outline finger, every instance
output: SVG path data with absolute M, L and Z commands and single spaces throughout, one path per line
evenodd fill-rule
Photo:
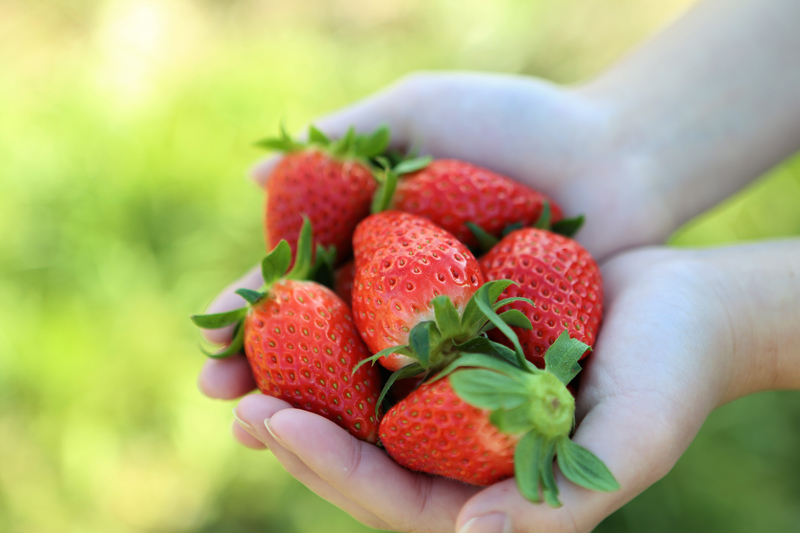
M 357 504 L 377 515 L 394 529 L 432 532 L 452 531 L 458 509 L 478 489 L 445 479 L 411 472 L 392 461 L 387 454 L 375 446 L 355 439 L 340 427 L 324 418 L 299 410 L 284 410 L 271 417 L 270 424 L 273 433 L 290 450 L 324 481 Z
M 502 533 L 503 529 L 491 528 L 492 523 L 502 523 L 496 516 L 508 517 L 509 524 L 515 532 L 523 533 L 544 532 L 588 532 L 594 529 L 602 520 L 666 474 L 684 451 L 699 428 L 699 424 L 687 424 L 686 417 L 680 417 L 667 402 L 644 395 L 633 394 L 618 397 L 598 406 L 585 417 L 574 439 L 579 444 L 590 450 L 606 464 L 622 487 L 619 491 L 608 493 L 594 492 L 571 483 L 557 472 L 557 482 L 563 507 L 554 510 L 544 504 L 536 505 L 527 502 L 520 494 L 513 479 L 496 485 L 477 495 L 464 506 L 458 518 L 458 528 L 464 528 L 471 521 L 469 533 Z
M 206 310 L 206 314 L 219 313 L 243 307 L 247 303 L 244 299 L 237 295 L 234 291 L 240 288 L 246 288 L 256 290 L 260 288 L 263 284 L 263 279 L 261 275 L 261 270 L 260 265 L 250 270 L 242 277 L 227 286 L 214 301 L 210 304 Z M 210 330 L 201 330 L 201 332 L 208 341 L 215 344 L 226 344 L 230 342 L 233 330 L 233 326 L 223 328 Z
M 236 399 L 254 390 L 256 386 L 249 363 L 243 355 L 237 355 L 222 359 L 207 359 L 198 377 L 198 387 L 202 393 L 211 398 L 226 400 Z
M 239 443 L 249 448 L 256 450 L 262 450 L 267 449 L 266 445 L 251 434 L 235 419 L 232 421 L 231 430 L 232 434 Z
M 251 395 L 241 401 L 234 412 L 245 430 L 262 442 L 268 447 L 286 470 L 290 474 L 318 495 L 346 512 L 361 522 L 373 528 L 384 529 L 389 528 L 388 524 L 369 511 L 354 502 L 332 487 L 309 468 L 293 453 L 276 440 L 267 428 L 265 421 L 274 417 L 280 411 L 295 411 L 290 404 L 279 399 L 263 395 Z M 308 413 L 311 418 L 322 418 Z
M 409 134 L 407 118 L 407 103 L 401 97 L 400 84 L 396 84 L 384 90 L 354 104 L 313 121 L 314 126 L 331 138 L 338 138 L 343 136 L 350 127 L 354 127 L 357 132 L 364 133 L 372 131 L 382 125 L 387 125 L 391 132 L 391 146 L 398 148 L 409 145 Z M 263 186 L 271 173 L 280 160 L 281 156 L 272 156 L 266 158 L 253 167 L 251 175 L 256 182 Z M 300 138 L 304 139 L 307 135 L 305 127 Z

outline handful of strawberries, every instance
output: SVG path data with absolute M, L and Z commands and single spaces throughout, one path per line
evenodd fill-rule
M 619 488 L 611 473 L 592 453 L 570 441 L 575 411 L 572 382 L 595 340 L 604 310 L 601 271 L 589 253 L 569 237 L 579 228 L 583 218 L 565 220 L 559 207 L 544 195 L 496 173 L 461 161 L 403 157 L 388 150 L 390 133 L 383 127 L 366 136 L 352 130 L 334 142 L 312 126 L 307 144 L 296 142 L 282 129 L 280 138 L 261 141 L 261 146 L 286 152 L 266 184 L 265 232 L 269 253 L 262 263 L 263 289 L 236 291 L 249 305 L 229 312 L 191 317 L 198 327 L 210 329 L 235 325 L 232 344 L 210 357 L 227 357 L 245 351 L 260 391 L 330 419 L 357 438 L 382 446 L 395 461 L 410 469 L 484 486 L 514 476 L 521 494 L 529 500 L 560 506 L 553 468 L 554 460 L 568 480 L 596 491 L 612 491 Z

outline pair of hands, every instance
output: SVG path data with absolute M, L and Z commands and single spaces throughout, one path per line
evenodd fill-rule
M 719 311 L 725 307 L 726 281 L 711 253 L 636 247 L 661 242 L 682 222 L 678 208 L 662 198 L 665 176 L 656 174 L 638 155 L 616 146 L 608 134 L 613 118 L 603 104 L 581 90 L 567 90 L 523 77 L 453 74 L 449 75 L 415 75 L 347 109 L 314 122 L 322 130 L 335 138 L 352 125 L 364 132 L 386 122 L 398 146 L 416 146 L 424 153 L 467 160 L 508 175 L 554 197 L 569 216 L 584 213 L 588 222 L 577 238 L 603 266 L 607 312 L 594 350 L 583 371 L 577 403 L 578 428 L 574 440 L 600 457 L 618 479 L 622 490 L 610 494 L 587 491 L 558 476 L 563 508 L 532 505 L 520 496 L 513 479 L 483 489 L 408 471 L 396 465 L 380 448 L 358 441 L 330 421 L 265 395 L 245 395 L 235 410 L 234 437 L 250 448 L 269 448 L 290 473 L 319 495 L 371 527 L 401 531 L 491 533 L 547 531 L 588 531 L 669 471 L 688 446 L 711 410 L 747 392 L 736 387 L 737 367 L 730 317 Z M 243 355 L 224 360 L 208 360 L 199 377 L 200 390 L 212 398 L 235 399 L 256 388 L 247 362 Z M 228 288 L 209 308 L 211 313 L 242 306 L 233 290 L 240 287 L 257 288 L 262 283 L 257 269 Z M 256 180 L 263 183 L 275 161 L 267 160 L 254 170 Z M 227 343 L 229 330 L 207 331 L 209 341 Z

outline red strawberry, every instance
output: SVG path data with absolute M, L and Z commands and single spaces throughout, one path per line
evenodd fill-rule
M 410 331 L 420 323 L 436 321 L 436 314 L 432 301 L 438 297 L 448 297 L 455 312 L 463 312 L 471 297 L 484 282 L 476 259 L 467 248 L 450 234 L 426 220 L 410 214 L 388 211 L 369 216 L 357 228 L 354 237 L 356 272 L 353 291 L 353 308 L 357 327 L 368 347 L 375 353 L 389 348 L 408 344 Z M 393 371 L 414 362 L 413 358 L 398 352 L 384 355 L 381 363 Z
M 319 284 L 303 280 L 311 271 L 311 226 L 306 220 L 298 242 L 298 253 L 293 270 L 284 275 L 292 259 L 288 243 L 283 241 L 263 260 L 262 269 L 265 285 L 261 292 L 241 288 L 237 291 L 251 306 L 220 314 L 192 316 L 195 325 L 210 329 L 236 324 L 234 339 L 229 347 L 211 357 L 225 357 L 245 351 L 258 387 L 265 394 L 280 398 L 299 408 L 322 415 L 343 427 L 356 437 L 369 442 L 377 441 L 380 377 L 376 367 L 362 366 L 353 372 L 358 363 L 370 355 L 354 324 L 350 309 L 334 292 Z
M 380 378 L 376 369 L 363 364 L 353 375 L 353 369 L 357 363 L 370 355 L 353 324 L 351 313 L 346 304 L 330 290 L 313 282 L 286 280 L 273 284 L 267 296 L 253 305 L 244 322 L 244 349 L 260 390 L 264 393 L 284 400 L 296 407 L 322 415 L 347 429 L 357 438 L 370 442 L 377 441 L 377 423 L 375 411 L 380 389 Z
M 525 361 L 523 367 L 514 366 L 489 355 L 468 354 L 455 361 L 434 380 L 424 384 L 389 410 L 380 425 L 380 439 L 388 454 L 398 463 L 413 470 L 439 475 L 477 485 L 487 485 L 515 475 L 520 493 L 532 502 L 540 502 L 540 492 L 550 506 L 559 507 L 558 490 L 552 469 L 556 452 L 560 469 L 568 479 L 589 489 L 607 492 L 620 488 L 603 463 L 587 450 L 569 440 L 574 421 L 575 402 L 565 385 L 580 371 L 577 361 L 588 346 L 565 335 L 558 338 L 558 347 L 548 354 L 546 369 L 540 370 Z
M 507 288 L 502 297 L 524 297 L 534 301 L 535 307 L 523 302 L 514 302 L 501 309 L 519 309 L 532 323 L 533 329 L 526 331 L 515 328 L 525 354 L 530 361 L 540 367 L 544 364 L 543 356 L 565 327 L 571 337 L 593 347 L 601 322 L 603 311 L 603 289 L 600 269 L 590 254 L 574 240 L 543 230 L 532 228 L 525 228 L 511 233 L 504 238 L 479 260 L 486 280 L 509 279 L 518 283 Z M 496 331 L 488 333 L 493 340 L 510 346 L 509 341 Z
M 471 222 L 493 236 L 500 236 L 504 229 L 512 224 L 531 225 L 540 220 L 546 201 L 550 206 L 550 221 L 554 223 L 563 219 L 560 207 L 546 196 L 506 177 L 475 165 L 456 160 L 435 160 L 425 168 L 401 177 L 398 183 L 389 207 L 393 209 L 423 216 L 454 235 L 459 240 L 470 247 L 479 243 L 465 223 Z M 395 170 L 402 171 L 402 162 Z
M 302 225 L 304 215 L 308 217 L 316 231 L 316 243 L 325 247 L 335 246 L 339 261 L 350 255 L 352 234 L 358 222 L 369 214 L 372 198 L 377 185 L 368 160 L 382 152 L 388 143 L 389 135 L 387 128 L 380 128 L 370 136 L 356 136 L 352 129 L 340 141 L 332 142 L 312 126 L 308 145 L 294 142 L 282 129 L 280 138 L 261 141 L 259 145 L 267 148 L 283 150 L 286 154 L 272 172 L 266 184 L 266 204 L 264 214 L 265 233 L 267 248 L 271 249 L 284 239 L 288 242 L 294 255 L 296 251 L 296 239 Z
M 514 475 L 514 449 L 520 436 L 502 434 L 489 420 L 489 412 L 469 405 L 457 396 L 450 385 L 449 379 L 445 378 L 435 382 L 424 384 L 387 412 L 380 425 L 380 438 L 387 451 L 396 462 L 412 470 L 435 474 L 476 485 L 488 485 Z
M 347 306 L 352 306 L 352 293 L 355 275 L 355 262 L 353 260 L 347 262 L 337 269 L 334 274 L 334 284 L 335 292 L 349 305 Z

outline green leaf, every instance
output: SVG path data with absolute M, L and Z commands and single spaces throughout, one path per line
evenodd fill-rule
M 207 356 L 216 359 L 222 359 L 241 353 L 243 348 L 244 328 L 242 323 L 240 322 L 234 330 L 234 335 L 230 344 L 222 350 L 216 353 L 206 351 L 206 350 L 201 347 L 201 351 Z
M 543 203 L 543 207 L 542 212 L 539 218 L 536 222 L 533 227 L 536 228 L 549 230 L 551 223 L 551 210 L 550 203 L 546 199 Z
M 517 407 L 506 410 L 497 410 L 491 413 L 489 418 L 491 423 L 497 427 L 502 432 L 511 435 L 519 434 L 530 430 L 534 428 L 534 423 L 531 417 L 531 409 L 529 404 L 525 403 Z
M 356 150 L 359 156 L 369 159 L 383 153 L 389 145 L 390 137 L 390 133 L 389 129 L 386 125 L 382 125 L 374 131 L 371 135 L 358 137 Z
M 352 373 L 353 374 L 363 365 L 370 361 L 373 366 L 375 362 L 382 357 L 387 356 L 394 353 L 408 353 L 407 346 L 405 345 L 400 345 L 386 348 L 371 356 L 362 360 L 353 368 Z
M 386 170 L 383 177 L 373 198 L 371 209 L 371 213 L 379 213 L 389 208 L 396 188 L 398 179 L 396 174 L 390 170 Z
M 516 355 L 514 351 L 503 345 L 492 341 L 483 336 L 479 336 L 472 339 L 455 347 L 458 351 L 463 353 L 484 354 L 497 357 L 504 360 L 518 368 L 518 363 Z
M 245 299 L 249 304 L 254 305 L 265 296 L 265 293 L 249 289 L 244 288 L 240 288 L 234 292 Z
M 515 448 L 514 461 L 515 475 L 517 486 L 522 496 L 529 501 L 535 503 L 540 503 L 539 487 L 542 450 L 544 447 L 544 437 L 534 431 L 530 431 L 522 437 Z
M 299 280 L 306 280 L 311 272 L 312 241 L 313 239 L 311 222 L 307 216 L 303 214 L 303 224 L 301 228 L 298 240 L 294 265 L 292 269 L 286 276 L 288 279 Z
M 576 484 L 589 489 L 601 492 L 611 492 L 619 490 L 620 486 L 604 463 L 589 451 L 571 441 L 568 437 L 564 436 L 557 441 L 557 457 L 559 467 L 566 478 Z
M 489 302 L 494 302 L 504 289 L 515 282 L 508 280 L 489 281 L 479 288 L 472 296 L 468 302 L 462 315 L 461 320 L 462 329 L 472 331 L 476 334 L 483 326 L 488 318 L 481 310 L 478 306 L 478 300 L 483 299 Z
M 434 159 L 430 156 L 424 156 L 404 160 L 397 164 L 392 170 L 398 175 L 406 174 L 418 171 L 428 166 Z
M 335 271 L 336 249 L 334 245 L 327 247 L 317 244 L 316 246 L 315 259 L 309 274 L 309 279 L 333 290 L 335 283 Z
M 545 353 L 545 370 L 554 374 L 565 386 L 582 370 L 578 362 L 586 351 L 591 350 L 589 346 L 576 339 L 570 338 L 567 330 L 564 330 L 561 334 Z
M 484 368 L 494 370 L 515 379 L 521 383 L 525 382 L 526 376 L 520 369 L 491 355 L 476 353 L 462 353 L 461 356 L 447 366 L 432 379 L 431 382 L 437 381 L 447 376 L 457 369 L 467 367 L 473 367 Z
M 326 135 L 318 129 L 313 125 L 309 125 L 309 143 L 316 144 L 320 145 L 324 147 L 329 145 L 330 141 Z
M 524 384 L 508 376 L 489 370 L 477 369 L 479 370 L 463 370 L 449 376 L 450 383 L 453 389 L 462 400 L 476 407 L 489 410 L 504 409 L 510 409 L 526 403 L 530 401 L 530 391 Z
M 519 285 L 515 282 L 507 279 L 502 279 L 500 280 L 496 280 L 485 283 L 483 287 L 487 287 L 487 298 L 489 303 L 494 304 L 505 290 L 512 285 Z
M 487 293 L 484 294 L 475 299 L 477 305 L 479 309 L 486 317 L 492 323 L 511 341 L 514 346 L 518 364 L 521 368 L 525 367 L 526 360 L 517 335 L 497 314 L 492 307 L 487 297 Z M 480 293 L 480 289 L 476 294 L 476 296 Z M 485 284 L 482 289 L 489 284 Z M 491 292 L 491 287 L 488 291 Z
M 201 315 L 193 315 L 189 317 L 195 325 L 204 329 L 217 329 L 225 327 L 235 323 L 241 320 L 246 316 L 248 309 L 247 307 L 237 309 L 220 313 Z
M 496 354 L 516 367 L 519 368 L 520 362 L 515 351 L 500 343 L 492 342 L 492 346 Z M 526 365 L 522 367 L 526 369 L 529 367 Z
M 477 240 L 481 251 L 485 253 L 492 249 L 499 241 L 499 239 L 490 234 L 477 225 L 471 222 L 465 222 L 466 226 Z
M 282 139 L 272 138 L 265 138 L 254 143 L 255 146 L 269 150 L 274 150 L 281 151 L 287 153 L 292 151 L 295 149 L 295 145 L 293 142 Z
M 413 327 L 409 334 L 409 345 L 415 357 L 423 368 L 427 369 L 430 365 L 431 329 L 436 327 L 433 321 L 426 321 L 419 323 Z
M 569 238 L 572 238 L 580 230 L 586 218 L 582 215 L 568 219 L 563 219 L 551 225 L 551 231 Z
M 542 492 L 546 502 L 550 507 L 557 508 L 561 507 L 562 505 L 558 498 L 559 493 L 554 474 L 554 459 L 556 442 L 551 439 L 545 439 L 541 451 L 541 462 L 540 470 L 542 485 Z
M 453 338 L 461 332 L 461 324 L 460 317 L 457 310 L 449 297 L 443 295 L 435 298 L 431 301 L 435 314 L 436 323 L 443 338 L 448 339 Z
M 532 324 L 529 318 L 525 314 L 520 311 L 515 309 L 511 309 L 498 315 L 508 326 L 517 327 L 526 330 L 532 330 Z
M 381 405 L 386 395 L 394 383 L 399 379 L 403 379 L 416 376 L 425 372 L 425 369 L 415 362 L 414 364 L 408 365 L 393 373 L 391 375 L 384 386 L 380 394 L 376 407 L 376 416 L 377 416 Z
M 536 308 L 535 302 L 527 298 L 521 297 L 512 297 L 497 301 L 493 305 L 493 309 L 497 310 L 502 307 L 511 303 L 517 302 L 519 301 L 527 303 Z
M 331 145 L 331 150 L 334 155 L 343 156 L 347 155 L 352 149 L 356 140 L 355 128 L 351 126 L 343 137 Z
M 505 227 L 501 233 L 502 237 L 504 237 L 508 235 L 514 231 L 524 228 L 526 226 L 521 222 L 516 222 Z
M 291 262 L 291 249 L 289 245 L 285 240 L 281 240 L 275 248 L 266 256 L 262 262 L 262 274 L 265 286 L 269 287 L 284 275 Z

